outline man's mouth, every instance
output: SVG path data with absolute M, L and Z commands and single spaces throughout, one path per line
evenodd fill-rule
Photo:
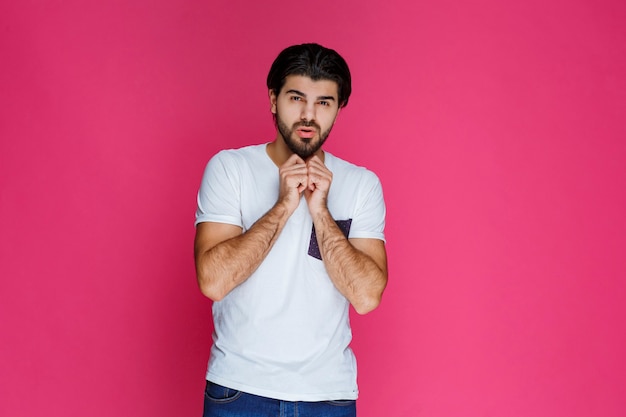
M 297 135 L 301 138 L 311 138 L 316 135 L 316 131 L 314 128 L 308 127 L 301 127 L 297 129 L 296 130 Z

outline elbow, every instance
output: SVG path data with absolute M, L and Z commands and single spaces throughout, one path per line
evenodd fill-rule
M 360 315 L 364 315 L 369 313 L 377 308 L 380 304 L 382 297 L 382 292 L 376 295 L 372 295 L 365 297 L 357 303 L 353 303 L 353 306 L 356 312 Z
M 352 305 L 357 313 L 362 316 L 376 309 L 380 303 L 381 302 L 370 302 L 368 303 L 364 303 L 352 304 Z
M 205 286 L 201 286 L 200 289 L 202 294 L 206 297 L 210 299 L 214 302 L 216 302 L 221 301 L 224 297 L 225 295 L 211 288 L 209 288 Z
M 359 315 L 364 315 L 376 309 L 380 305 L 382 298 L 383 293 L 386 286 L 387 280 L 385 276 L 385 279 L 381 279 L 381 280 L 377 286 L 379 288 L 372 288 L 369 292 L 364 294 L 360 297 L 358 301 L 352 303 L 355 310 Z
M 201 294 L 215 302 L 221 301 L 228 293 L 224 285 L 220 285 L 219 280 L 215 279 L 217 273 L 207 265 L 199 263 L 197 258 L 196 261 L 196 277 L 198 286 Z
M 218 288 L 218 286 L 211 282 L 211 280 L 206 277 L 197 276 L 199 288 L 202 294 L 206 297 L 210 299 L 215 302 L 221 301 L 226 295 L 226 294 L 222 289 Z

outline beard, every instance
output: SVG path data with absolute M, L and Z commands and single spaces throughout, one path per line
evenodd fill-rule
M 321 127 L 313 121 L 307 122 L 305 121 L 296 123 L 290 128 L 277 115 L 276 120 L 277 129 L 290 150 L 301 158 L 305 160 L 317 152 L 325 142 L 330 133 L 332 126 L 324 132 L 321 132 Z M 299 138 L 294 132 L 301 127 L 314 128 L 318 133 L 317 138 Z

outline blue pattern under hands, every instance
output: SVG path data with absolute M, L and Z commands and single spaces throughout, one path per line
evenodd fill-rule
M 309 247 L 308 251 L 308 255 L 309 255 L 320 260 L 322 260 L 321 254 L 318 243 L 315 228 L 313 224 L 311 235 Z M 345 220 L 337 220 L 335 221 L 338 226 L 346 238 L 348 238 L 351 225 L 352 219 Z

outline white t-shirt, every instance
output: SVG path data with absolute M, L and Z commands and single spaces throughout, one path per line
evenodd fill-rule
M 320 257 L 306 200 L 302 197 L 299 206 L 289 219 L 265 260 L 251 276 L 220 301 L 213 304 L 214 334 L 206 378 L 215 383 L 253 394 L 288 401 L 319 401 L 357 398 L 356 360 L 349 346 L 352 337 L 349 320 L 349 303 L 330 280 Z M 219 222 L 241 226 L 245 232 L 277 202 L 279 187 L 278 168 L 267 154 L 265 144 L 220 152 L 211 159 L 206 168 L 198 195 L 196 222 Z M 344 161 L 326 152 L 324 162 L 333 175 L 328 201 L 329 211 L 349 238 L 370 238 L 384 240 L 385 207 L 380 182 L 374 173 Z

